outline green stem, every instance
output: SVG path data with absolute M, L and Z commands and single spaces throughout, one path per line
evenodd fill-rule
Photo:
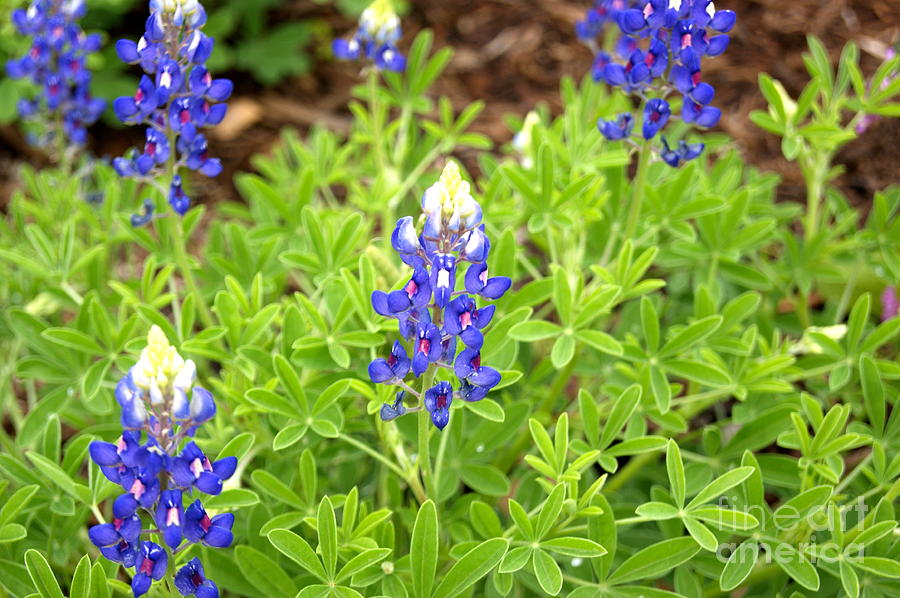
M 831 158 L 827 155 L 815 155 L 811 168 L 805 170 L 807 194 L 807 209 L 804 228 L 805 238 L 808 242 L 817 234 L 821 219 L 820 212 L 825 186 L 825 178 L 827 174 L 827 168 Z
M 426 409 L 422 409 L 418 415 L 418 456 L 416 462 L 422 477 L 422 482 L 426 489 L 426 494 L 429 486 L 433 497 L 434 493 L 434 481 L 431 469 L 430 455 L 429 436 L 431 422 L 430 419 L 430 414 Z
M 384 151 L 382 135 L 381 118 L 379 103 L 378 84 L 379 71 L 375 68 L 369 69 L 368 80 L 369 103 L 370 119 L 370 130 L 372 146 L 380 174 L 384 175 L 387 171 L 387 166 Z
M 650 162 L 651 152 L 651 145 L 645 141 L 640 150 L 636 175 L 633 185 L 631 202 L 624 232 L 623 240 L 631 239 L 635 234 L 641 211 L 641 206 L 643 198 L 648 168 Z
M 195 303 L 198 307 L 199 316 L 204 326 L 208 328 L 214 325 L 212 315 L 199 289 L 190 264 L 183 232 L 183 218 L 173 215 L 169 226 L 175 263 L 181 275 L 187 290 L 195 296 Z
M 195 303 L 199 308 L 200 319 L 204 326 L 208 328 L 214 325 L 212 315 L 200 291 L 192 271 L 187 251 L 183 228 L 183 218 L 173 212 L 168 219 L 170 240 L 172 244 L 175 264 L 181 275 L 187 290 L 195 296 Z M 176 153 L 173 149 L 170 153 L 167 165 L 168 181 L 170 185 L 177 173 L 177 164 L 175 158 Z M 169 148 L 176 148 L 176 133 L 169 128 L 168 136 Z

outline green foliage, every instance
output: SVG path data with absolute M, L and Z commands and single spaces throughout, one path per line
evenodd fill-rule
M 114 440 L 120 429 L 113 387 L 135 361 L 151 324 L 160 326 L 218 398 L 219 415 L 199 433 L 209 454 L 238 456 L 240 469 L 206 508 L 236 512 L 234 549 L 190 548 L 177 558 L 202 557 L 209 575 L 229 596 L 444 598 L 560 595 L 577 598 L 740 596 L 894 596 L 900 569 L 895 506 L 900 493 L 899 318 L 880 321 L 880 291 L 900 273 L 900 189 L 879 192 L 866 219 L 832 190 L 816 234 L 797 239 L 803 206 L 775 202 L 776 177 L 753 170 L 724 144 L 678 171 L 653 162 L 637 195 L 645 202 L 635 236 L 624 238 L 623 222 L 634 194 L 626 151 L 609 148 L 593 127 L 597 117 L 616 114 L 625 100 L 590 82 L 562 81 L 563 112 L 554 118 L 544 109 L 523 154 L 491 153 L 488 139 L 469 130 L 482 106 L 454 107 L 428 91 L 452 56 L 448 48 L 431 53 L 431 35 L 423 32 L 410 49 L 408 72 L 355 88 L 349 136 L 317 128 L 304 137 L 287 130 L 280 145 L 235 179 L 243 201 L 194 208 L 179 225 L 192 241 L 191 261 L 181 264 L 170 222 L 133 230 L 126 216 L 139 205 L 132 186 L 99 164 L 90 181 L 25 167 L 0 228 L 0 407 L 0 596 L 111 598 L 128 593 L 126 578 L 88 543 L 86 527 L 107 517 L 117 488 L 85 461 L 92 439 Z M 368 294 L 406 281 L 388 240 L 397 217 L 414 213 L 448 154 L 477 158 L 476 194 L 492 240 L 490 271 L 513 277 L 515 289 L 501 299 L 485 340 L 483 358 L 503 372 L 504 382 L 481 403 L 454 402 L 450 426 L 418 446 L 414 416 L 383 423 L 376 414 L 393 390 L 369 383 L 365 367 L 386 349 L 396 326 L 372 313 Z M 844 139 L 798 123 L 829 116 L 818 108 L 856 85 L 852 48 L 835 75 L 814 44 L 810 64 L 816 90 L 791 130 L 805 152 L 834 151 Z M 772 121 L 786 126 L 788 101 L 763 77 Z M 892 105 L 870 95 L 859 99 L 863 112 Z M 431 473 L 420 478 L 418 461 L 430 455 Z M 87 192 L 100 190 L 102 203 L 84 202 Z M 814 181 L 824 189 L 831 178 L 819 172 Z

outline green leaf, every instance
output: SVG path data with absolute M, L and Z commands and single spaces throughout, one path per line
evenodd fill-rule
M 507 540 L 500 538 L 494 538 L 483 542 L 468 552 L 453 565 L 435 589 L 433 598 L 453 598 L 461 594 L 500 563 L 506 553 L 509 544 Z M 428 594 L 418 594 L 414 592 L 415 596 L 428 596 Z
M 463 481 L 477 492 L 490 496 L 504 496 L 509 493 L 510 483 L 506 476 L 497 468 L 490 465 L 474 464 L 470 463 L 460 470 L 460 475 Z
M 566 489 L 565 484 L 561 483 L 555 486 L 541 508 L 538 518 L 536 529 L 536 534 L 538 538 L 542 538 L 549 532 L 559 516 L 564 502 Z
M 259 496 L 251 490 L 244 488 L 231 488 L 222 491 L 219 495 L 205 499 L 205 505 L 207 509 L 225 510 L 252 506 L 260 503 Z
M 574 337 L 568 334 L 564 334 L 556 339 L 551 352 L 551 361 L 555 369 L 560 369 L 567 365 L 574 357 L 576 342 Z
M 720 576 L 720 586 L 723 591 L 728 592 L 740 586 L 750 573 L 757 561 L 759 550 L 759 546 L 756 541 L 751 539 L 744 542 L 738 546 L 730 556 L 724 567 Z
M 532 557 L 534 550 L 531 546 L 519 546 L 507 552 L 498 568 L 499 573 L 513 573 L 523 568 L 529 561 Z
M 28 504 L 39 488 L 37 485 L 29 485 L 19 489 L 8 498 L 0 509 L 0 526 L 11 522 L 22 509 Z
M 695 496 L 687 506 L 687 509 L 701 505 L 723 494 L 728 490 L 739 484 L 749 477 L 754 471 L 754 467 L 739 467 L 723 474 L 710 483 Z
M 857 299 L 851 311 L 848 320 L 848 326 L 846 338 L 847 347 L 851 352 L 857 349 L 859 342 L 862 337 L 866 324 L 869 318 L 871 299 L 869 293 L 865 293 Z
M 25 527 L 16 523 L 10 523 L 0 526 L 0 544 L 14 542 L 27 537 L 27 531 Z
M 61 346 L 85 353 L 97 356 L 103 356 L 107 353 L 98 343 L 82 331 L 71 328 L 47 328 L 40 333 L 43 337 Z
M 267 494 L 279 501 L 287 504 L 297 509 L 304 509 L 305 505 L 301 499 L 292 489 L 279 479 L 267 471 L 261 469 L 257 469 L 251 473 L 251 479 L 254 485 Z
M 670 439 L 668 443 L 666 455 L 666 464 L 669 482 L 672 495 L 678 507 L 684 506 L 686 487 L 686 481 L 684 467 L 679 448 L 676 442 Z
M 650 387 L 653 396 L 654 402 L 661 413 L 666 413 L 670 410 L 672 392 L 665 375 L 661 368 L 657 365 L 651 365 L 648 371 Z
M 97 562 L 92 566 L 91 575 L 91 579 L 90 598 L 109 598 L 110 594 L 109 586 L 106 574 L 101 563 Z
M 712 524 L 719 529 L 736 530 L 747 530 L 752 529 L 758 526 L 759 522 L 753 515 L 738 510 L 730 509 L 726 509 L 714 506 L 707 506 L 705 507 L 697 507 L 689 511 L 690 515 L 695 518 Z
M 666 520 L 675 518 L 679 516 L 679 509 L 671 504 L 651 501 L 640 505 L 634 510 L 638 516 L 653 520 Z
M 309 544 L 302 537 L 287 529 L 274 529 L 268 533 L 268 538 L 271 544 L 279 551 L 302 567 L 308 572 L 323 582 L 327 582 L 327 576 L 324 567 Z
M 673 568 L 686 562 L 699 552 L 702 548 L 690 537 L 684 536 L 665 540 L 647 547 L 641 550 L 623 562 L 609 578 L 608 583 L 617 585 L 640 580 L 650 580 L 661 576 Z
M 305 414 L 299 410 L 297 406 L 290 401 L 270 390 L 262 388 L 249 389 L 245 394 L 246 399 L 251 403 L 266 412 L 275 413 L 296 420 L 305 420 Z
M 533 570 L 540 586 L 546 593 L 555 596 L 561 591 L 563 579 L 562 573 L 558 564 L 550 555 L 541 550 L 535 550 L 533 557 Z
M 858 577 L 853 567 L 845 560 L 841 559 L 839 562 L 839 572 L 842 586 L 848 598 L 858 598 L 860 589 Z
M 575 557 L 583 557 L 590 558 L 602 556 L 607 552 L 601 545 L 589 539 L 569 536 L 557 538 L 541 542 L 541 548 L 559 554 Z
M 861 557 L 854 557 L 850 559 L 851 563 L 858 568 L 862 569 L 877 576 L 895 579 L 900 578 L 900 562 L 888 558 L 873 556 L 865 556 Z
M 86 504 L 89 502 L 89 491 L 86 495 L 82 490 L 87 490 L 87 488 L 75 482 L 59 465 L 40 454 L 35 452 L 29 452 L 28 457 L 39 471 L 61 489 L 74 498 Z
M 677 334 L 664 345 L 660 351 L 660 356 L 669 356 L 676 355 L 689 348 L 710 335 L 720 327 L 723 319 L 721 315 L 712 315 L 692 323 Z
M 793 525 L 806 518 L 811 512 L 824 506 L 831 496 L 833 490 L 831 486 L 825 485 L 821 485 L 810 489 L 792 498 L 780 506 L 774 513 L 774 520 L 776 525 L 782 529 Z
M 509 513 L 521 533 L 526 540 L 532 540 L 534 537 L 534 530 L 531 522 L 523 507 L 516 501 L 514 499 L 510 499 L 509 504 Z
M 317 516 L 317 529 L 319 540 L 319 550 L 322 554 L 322 558 L 329 580 L 334 580 L 337 560 L 337 530 L 334 510 L 330 499 L 326 496 L 322 498 L 319 504 Z
M 624 425 L 631 417 L 640 402 L 642 391 L 642 387 L 636 384 L 627 388 L 616 398 L 614 402 L 601 436 L 599 446 L 600 450 L 607 448 L 619 433 Z
M 419 509 L 412 532 L 410 547 L 410 563 L 412 574 L 413 595 L 424 597 L 430 596 L 432 591 L 438 559 L 438 527 L 437 514 L 435 505 L 431 500 L 427 500 Z
M 562 328 L 558 325 L 550 322 L 539 320 L 532 320 L 517 324 L 510 329 L 509 336 L 517 341 L 532 342 L 549 338 L 558 335 L 562 333 Z
M 718 545 L 718 541 L 715 535 L 702 523 L 698 520 L 688 515 L 681 517 L 686 529 L 702 548 L 711 552 L 716 552 Z
M 779 551 L 774 553 L 780 556 L 774 559 L 777 564 L 793 579 L 803 587 L 812 591 L 817 591 L 820 584 L 819 576 L 814 566 L 799 552 L 790 544 L 783 542 L 769 549 Z
M 618 357 L 624 354 L 624 350 L 620 342 L 610 335 L 604 332 L 596 330 L 580 330 L 576 332 L 576 339 L 601 352 Z
M 474 402 L 464 402 L 466 408 L 481 417 L 492 422 L 501 423 L 505 421 L 505 410 L 496 401 L 490 400 L 483 400 Z
M 35 587 L 42 598 L 63 598 L 63 594 L 57 581 L 46 559 L 41 553 L 34 549 L 30 549 L 25 552 L 24 558 L 28 573 Z
M 236 563 L 244 579 L 265 595 L 274 596 L 294 596 L 297 591 L 290 577 L 283 571 L 279 565 L 268 556 L 257 549 L 244 545 L 239 545 L 234 550 Z
M 69 594 L 70 598 L 91 598 L 90 590 L 91 584 L 91 561 L 89 555 L 84 555 L 79 561 L 75 569 L 70 586 Z
M 560 319 L 564 326 L 572 326 L 573 299 L 573 294 L 569 282 L 566 270 L 560 267 L 554 267 L 553 276 L 553 301 Z M 542 151 L 546 150 L 549 156 L 549 147 L 545 145 L 542 149 Z M 549 170 L 552 172 L 552 166 Z M 552 185 L 550 191 L 552 194 Z
M 658 315 L 650 299 L 646 296 L 641 298 L 640 311 L 642 330 L 646 343 L 649 354 L 656 354 L 659 347 L 659 343 L 660 337 Z
M 668 373 L 715 388 L 724 388 L 729 387 L 733 382 L 726 372 L 708 363 L 701 363 L 694 361 L 670 359 L 664 362 L 664 366 Z
M 362 552 L 350 559 L 339 571 L 336 580 L 338 583 L 350 577 L 357 572 L 362 570 L 381 561 L 391 554 L 392 550 L 385 548 L 374 548 Z
M 876 436 L 883 435 L 886 412 L 885 394 L 879 371 L 873 359 L 867 353 L 860 356 L 859 365 L 860 377 L 863 393 L 865 409 L 870 423 Z

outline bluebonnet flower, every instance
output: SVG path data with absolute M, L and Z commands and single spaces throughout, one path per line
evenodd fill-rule
M 332 42 L 332 49 L 335 57 L 341 60 L 354 60 L 367 59 L 377 70 L 389 70 L 402 73 L 406 65 L 406 58 L 395 45 L 402 35 L 399 18 L 393 8 L 391 0 L 374 0 L 363 12 L 360 17 L 357 30 L 350 39 L 337 38 Z
M 146 593 L 150 588 L 153 582 L 161 580 L 167 571 L 168 555 L 164 548 L 152 542 L 142 542 L 136 563 L 136 573 L 132 579 L 131 587 L 136 598 Z
M 147 127 L 146 142 L 142 153 L 135 151 L 114 160 L 113 165 L 120 176 L 152 181 L 162 177 L 169 186 L 168 202 L 176 214 L 184 215 L 192 203 L 186 194 L 178 173 L 183 167 L 214 178 L 223 170 L 219 159 L 209 157 L 206 137 L 199 131 L 203 128 L 216 125 L 222 121 L 227 111 L 226 101 L 233 91 L 233 83 L 226 79 L 213 79 L 205 65 L 215 42 L 201 31 L 206 22 L 206 13 L 198 0 L 150 0 L 151 14 L 147 21 L 144 34 L 139 41 L 121 40 L 115 46 L 120 59 L 129 64 L 138 64 L 145 71 L 133 96 L 118 97 L 113 103 L 113 110 L 122 122 Z M 132 225 L 139 226 L 152 220 L 152 210 L 148 210 L 145 203 L 144 214 L 132 216 Z
M 235 473 L 238 461 L 234 456 L 211 461 L 194 441 L 185 441 L 194 435 L 196 428 L 213 417 L 217 409 L 211 393 L 195 384 L 196 368 L 193 362 L 182 358 L 159 327 L 153 326 L 148 335 L 148 342 L 137 362 L 117 384 L 115 394 L 122 411 L 123 434 L 115 443 L 95 441 L 89 445 L 89 454 L 107 478 L 124 490 L 113 502 L 113 522 L 95 525 L 89 529 L 89 538 L 105 557 L 135 570 L 132 580 L 132 591 L 136 598 L 148 592 L 153 582 L 162 579 L 174 552 L 196 542 L 215 547 L 228 547 L 232 541 L 233 514 L 227 513 L 209 515 L 197 498 L 185 510 L 183 501 L 197 491 L 211 495 L 220 494 L 223 482 Z M 202 566 L 192 560 L 178 588 L 185 595 L 218 596 L 216 585 L 204 578 Z M 142 517 L 154 522 L 153 531 L 142 531 Z M 156 535 L 155 541 L 141 537 L 149 534 Z
M 435 426 L 442 430 L 449 422 L 451 404 L 455 396 L 470 401 L 482 400 L 500 381 L 500 372 L 482 365 L 480 350 L 484 342 L 483 330 L 492 320 L 496 308 L 492 305 L 478 305 L 479 298 L 498 300 L 510 289 L 511 279 L 501 276 L 489 277 L 487 262 L 491 246 L 482 223 L 482 208 L 472 196 L 469 184 L 461 176 L 458 165 L 451 161 L 446 166 L 438 182 L 427 189 L 422 198 L 423 222 L 419 233 L 412 217 L 400 218 L 391 236 L 391 245 L 413 272 L 411 279 L 399 290 L 388 292 L 375 290 L 372 294 L 372 305 L 377 314 L 398 319 L 400 336 L 410 344 L 395 340 L 389 357 L 376 359 L 368 366 L 372 382 L 401 386 L 392 403 L 381 405 L 380 416 L 383 421 L 391 421 L 405 414 L 426 410 Z M 454 372 L 458 377 L 459 390 L 455 392 L 450 381 L 440 381 L 430 388 L 413 389 L 404 381 L 410 372 L 418 379 L 433 367 Z M 457 272 L 465 263 L 464 290 L 457 290 Z M 416 397 L 420 404 L 408 408 L 403 402 L 410 396 Z M 466 347 L 457 355 L 459 343 Z
M 184 596 L 188 596 L 192 595 L 198 598 L 218 598 L 218 590 L 216 584 L 206 578 L 203 566 L 199 559 L 195 557 L 192 559 L 177 572 L 175 578 L 175 585 L 179 592 Z
M 403 403 L 406 393 L 407 392 L 402 390 L 397 392 L 394 402 L 390 404 L 385 403 L 381 407 L 380 412 L 380 416 L 383 421 L 391 421 L 405 414 L 407 410 Z
M 576 24 L 576 34 L 597 53 L 592 71 L 594 79 L 622 89 L 626 93 L 640 99 L 642 103 L 641 135 L 646 142 L 655 138 L 674 117 L 668 96 L 676 89 L 681 95 L 681 120 L 696 127 L 709 128 L 716 126 L 721 118 L 721 110 L 710 105 L 715 90 L 702 80 L 701 62 L 704 57 L 714 57 L 723 53 L 731 40 L 728 34 L 735 24 L 735 12 L 728 10 L 717 10 L 711 0 L 607 0 L 597 2 L 584 20 Z M 625 140 L 631 143 L 635 116 L 629 113 L 617 115 L 615 120 L 598 119 L 598 129 L 608 140 Z M 680 144 L 674 152 L 663 139 L 658 150 L 661 158 L 670 165 L 677 166 L 700 155 L 703 144 Z M 605 44 L 607 50 L 602 50 L 597 40 L 608 34 L 619 35 L 614 44 Z M 608 51 L 613 45 L 615 49 L 613 56 Z
M 12 21 L 19 33 L 32 38 L 31 46 L 25 55 L 6 64 L 7 75 L 16 79 L 28 79 L 41 89 L 34 98 L 20 100 L 18 107 L 20 118 L 31 120 L 40 118 L 46 124 L 57 122 L 55 129 L 48 129 L 35 137 L 36 143 L 42 146 L 61 141 L 74 146 L 83 145 L 87 139 L 87 128 L 99 118 L 105 108 L 105 101 L 94 97 L 90 94 L 91 76 L 85 62 L 89 55 L 99 50 L 101 42 L 97 34 L 86 35 L 77 23 L 86 13 L 85 0 L 32 0 L 27 10 L 18 9 L 12 12 Z
M 190 542 L 197 543 L 202 542 L 212 547 L 223 548 L 231 545 L 233 538 L 232 529 L 234 521 L 234 515 L 230 513 L 223 513 L 210 518 L 198 499 L 184 511 L 184 535 Z

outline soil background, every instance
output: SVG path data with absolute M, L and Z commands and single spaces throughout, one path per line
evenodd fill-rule
M 559 81 L 562 76 L 582 77 L 591 67 L 592 53 L 576 39 L 572 28 L 591 4 L 591 0 L 412 0 L 404 19 L 403 49 L 423 27 L 434 30 L 436 48 L 448 45 L 456 49 L 454 58 L 432 92 L 449 96 L 457 110 L 478 99 L 487 105 L 473 128 L 490 136 L 498 146 L 512 138 L 502 118 L 510 112 L 522 116 L 539 102 L 548 105 L 554 113 L 560 112 Z M 747 160 L 758 168 L 779 173 L 785 180 L 779 191 L 781 198 L 802 201 L 804 193 L 800 171 L 781 156 L 779 139 L 750 123 L 749 111 L 765 107 L 757 83 L 759 72 L 771 73 L 795 97 L 809 80 L 803 62 L 807 33 L 820 37 L 834 60 L 849 40 L 860 45 L 863 71 L 867 78 L 880 63 L 884 50 L 900 36 L 900 7 L 895 0 L 720 0 L 716 7 L 732 9 L 739 16 L 726 54 L 704 61 L 704 79 L 716 88 L 715 104 L 724 111 L 720 128 L 732 136 Z M 311 73 L 286 80 L 274 87 L 263 88 L 247 75 L 232 73 L 236 86 L 225 123 L 210 132 L 211 155 L 222 157 L 226 171 L 215 180 L 199 180 L 198 199 L 207 203 L 238 197 L 231 181 L 235 171 L 251 170 L 250 156 L 270 149 L 283 127 L 298 127 L 301 131 L 318 122 L 345 131 L 351 120 L 346 107 L 351 87 L 359 82 L 357 65 L 327 60 L 327 40 L 322 40 L 321 56 Z M 875 191 L 900 181 L 900 119 L 881 119 L 843 150 L 836 160 L 847 169 L 837 183 L 853 203 L 867 203 Z M 271 16 L 272 20 L 317 19 L 327 24 L 338 36 L 351 32 L 356 25 L 330 5 L 306 0 L 286 0 Z M 8 198 L 17 160 L 36 157 L 11 126 L 0 131 L 0 191 Z M 139 128 L 117 129 L 98 124 L 92 132 L 91 149 L 98 155 L 119 155 L 130 145 L 143 141 Z

